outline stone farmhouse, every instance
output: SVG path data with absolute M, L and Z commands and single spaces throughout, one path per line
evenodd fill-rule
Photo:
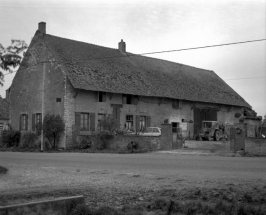
M 11 104 L 11 125 L 14 129 L 35 131 L 35 124 L 42 120 L 42 114 L 58 114 L 62 116 L 65 122 L 65 132 L 60 146 L 65 147 L 72 143 L 73 126 L 79 127 L 79 133 L 88 135 L 97 130 L 99 121 L 111 113 L 119 123 L 119 129 L 131 129 L 137 131 L 146 127 L 153 126 L 159 127 L 163 122 L 171 123 L 173 127 L 181 127 L 184 136 L 193 139 L 200 129 L 202 120 L 220 121 L 225 124 L 233 124 L 239 121 L 235 113 L 243 114 L 243 110 L 251 106 L 214 72 L 164 60 L 132 54 L 126 51 L 126 44 L 122 39 L 118 45 L 118 49 L 109 48 L 55 36 L 46 33 L 46 23 L 40 22 L 20 67 L 7 94 Z

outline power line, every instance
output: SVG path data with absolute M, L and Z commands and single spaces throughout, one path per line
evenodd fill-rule
M 243 78 L 229 79 L 223 79 L 226 80 L 236 80 L 249 79 L 262 78 L 266 78 L 266 76 L 259 76 L 257 77 L 253 77 Z
M 246 43 L 257 42 L 261 41 L 265 41 L 266 39 L 260 39 L 256 40 L 252 40 L 239 42 L 228 43 L 215 45 L 211 45 L 198 47 L 188 48 L 174 50 L 160 51 L 156 52 L 144 53 L 138 55 L 147 55 L 154 54 L 163 53 L 172 52 L 183 51 L 190 50 L 199 49 L 208 48 L 215 47 L 224 46 L 233 45 Z
M 251 40 L 238 42 L 228 43 L 213 45 L 204 46 L 198 47 L 187 48 L 171 50 L 162 51 L 152 52 L 137 54 L 130 54 L 115 56 L 104 57 L 98 58 L 94 58 L 86 59 L 87 61 L 90 60 L 110 59 L 111 58 L 119 58 L 133 56 L 140 56 L 156 54 L 174 52 L 181 51 L 194 50 L 199 49 L 216 47 L 223 46 L 233 45 L 247 43 L 263 41 L 265 41 L 266 39 L 258 39 L 256 40 Z M 40 64 L 45 63 L 55 62 L 60 63 L 62 63 L 58 61 L 55 60 L 51 61 L 43 61 L 29 66 L 22 69 L 20 70 L 23 70 Z M 2 75 L 4 75 L 4 76 L 12 73 L 7 73 Z M 229 80 L 234 80 L 232 79 L 226 79 Z M 257 78 L 256 76 L 255 78 Z

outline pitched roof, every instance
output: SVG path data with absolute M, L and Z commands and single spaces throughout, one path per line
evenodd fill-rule
M 5 99 L 3 99 L 0 95 L 0 119 L 8 120 L 9 118 L 9 102 Z
M 58 61 L 66 68 L 66 72 L 69 79 L 74 88 L 80 89 L 137 95 L 146 96 L 163 97 L 188 100 L 193 101 L 223 104 L 250 107 L 248 103 L 228 85 L 216 74 L 212 71 L 197 68 L 164 60 L 148 57 L 136 55 L 130 53 L 122 54 L 119 50 L 67 39 L 46 34 L 41 38 L 45 43 Z

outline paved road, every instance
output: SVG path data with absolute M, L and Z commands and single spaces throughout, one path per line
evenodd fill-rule
M 242 157 L 231 157 L 209 156 L 174 155 L 160 154 L 153 153 L 149 154 L 99 154 L 77 153 L 30 153 L 8 152 L 0 152 L 0 166 L 7 166 L 15 164 L 24 165 L 34 165 L 42 167 L 67 167 L 102 170 L 121 171 L 142 171 L 146 173 L 171 176 L 172 175 L 201 176 L 206 176 L 210 179 L 220 177 L 224 178 L 228 177 L 232 178 L 254 180 L 266 180 L 266 158 Z

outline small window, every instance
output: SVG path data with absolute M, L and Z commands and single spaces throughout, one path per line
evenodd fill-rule
M 181 108 L 181 100 L 177 99 L 172 99 L 172 106 L 174 109 L 178 109 Z
M 41 117 L 41 113 L 36 113 L 36 124 L 40 123 L 42 121 Z
M 132 130 L 133 128 L 133 115 L 126 115 L 126 122 L 125 126 L 126 130 Z
M 140 130 L 143 131 L 144 131 L 147 126 L 146 127 L 146 123 L 147 119 L 146 121 L 146 116 L 140 116 L 140 122 L 139 120 L 140 124 Z
M 80 118 L 80 130 L 83 131 L 89 131 L 89 113 L 81 113 Z
M 28 115 L 26 114 L 21 114 L 20 119 L 20 130 L 27 130 L 28 128 Z
M 98 92 L 98 102 L 106 102 L 106 92 Z
M 56 102 L 59 103 L 61 102 L 61 98 L 56 98 Z
M 133 95 L 125 94 L 124 93 L 122 98 L 123 104 L 133 104 Z

